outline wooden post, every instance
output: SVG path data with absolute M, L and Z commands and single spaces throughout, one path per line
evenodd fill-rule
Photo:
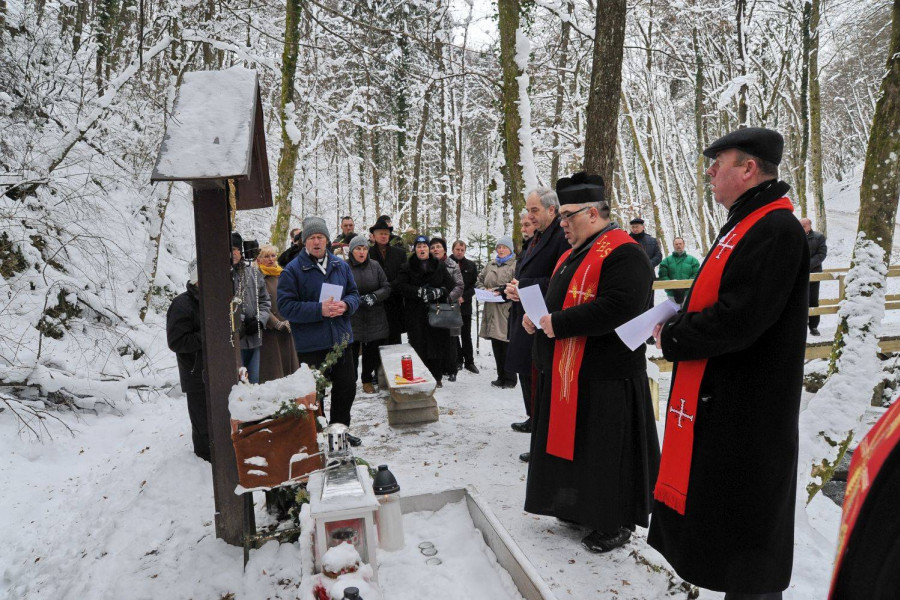
M 232 387 L 238 380 L 238 350 L 234 345 L 231 330 L 231 303 L 234 293 L 231 275 L 231 255 L 229 209 L 226 189 L 194 189 L 194 211 L 200 291 L 201 328 L 203 343 L 203 374 L 206 396 L 214 492 L 216 537 L 232 545 L 243 545 L 244 500 L 234 492 L 238 482 L 237 466 L 231 436 L 230 414 L 228 410 L 228 396 Z

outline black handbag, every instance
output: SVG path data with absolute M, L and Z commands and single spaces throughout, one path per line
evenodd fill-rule
M 459 305 L 456 303 L 435 303 L 428 305 L 428 323 L 431 327 L 443 329 L 448 329 L 461 328 L 463 323 Z

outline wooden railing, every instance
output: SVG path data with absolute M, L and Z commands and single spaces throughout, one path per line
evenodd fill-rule
M 809 310 L 810 316 L 832 314 L 837 314 L 840 302 L 845 298 L 845 279 L 849 268 L 824 269 L 821 273 L 811 273 L 810 282 L 825 282 L 836 281 L 838 285 L 838 298 L 821 298 L 820 292 L 819 306 Z M 806 360 L 830 357 L 833 340 L 829 338 L 822 339 L 810 336 L 807 340 Z M 653 290 L 687 289 L 692 285 L 693 279 L 683 280 L 655 281 L 653 285 Z M 884 354 L 900 352 L 900 336 L 883 336 L 879 341 L 879 347 Z M 885 300 L 885 310 L 900 310 L 900 294 L 887 294 Z M 659 356 L 650 359 L 663 371 L 671 371 L 672 364 Z M 900 277 L 900 265 L 889 266 L 887 277 Z

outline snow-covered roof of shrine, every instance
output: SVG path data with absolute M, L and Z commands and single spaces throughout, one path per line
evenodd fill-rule
M 226 70 L 189 72 L 185 74 L 171 115 L 167 123 L 166 132 L 151 180 L 186 180 L 221 179 L 244 176 L 250 172 L 250 166 L 257 97 L 257 72 L 237 66 Z

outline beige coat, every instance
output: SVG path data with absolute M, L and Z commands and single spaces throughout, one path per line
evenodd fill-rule
M 502 303 L 483 303 L 483 316 L 479 336 L 488 339 L 493 339 L 504 342 L 508 341 L 507 333 L 510 308 L 510 301 Z M 494 258 L 479 274 L 476 284 L 476 288 L 491 290 L 509 283 L 514 277 L 516 265 L 516 259 L 514 255 L 505 264 L 499 265 Z
M 262 383 L 287 376 L 294 373 L 299 368 L 299 364 L 293 341 L 293 337 L 289 330 L 276 328 L 278 322 L 284 320 L 277 309 L 276 298 L 278 281 L 278 277 L 272 276 L 265 276 L 265 284 L 272 301 L 272 308 L 268 319 L 262 332 L 262 344 L 260 358 L 260 371 L 259 382 Z

